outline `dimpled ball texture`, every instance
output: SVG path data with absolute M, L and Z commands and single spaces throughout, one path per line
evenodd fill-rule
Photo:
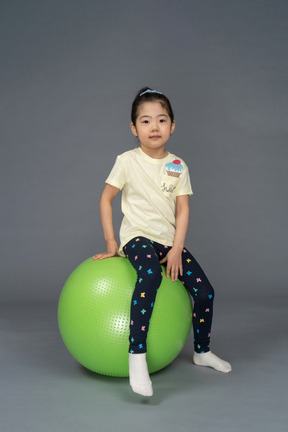
M 114 257 L 101 260 L 94 260 L 90 258 L 83 262 L 71 273 L 62 290 L 58 305 L 58 325 L 64 343 L 71 355 L 84 367 L 94 372 L 105 375 L 120 377 L 129 377 L 129 364 L 128 360 L 129 342 L 130 307 L 137 276 L 136 272 L 127 258 Z M 147 361 L 149 372 L 153 373 L 167 366 L 179 355 L 185 344 L 191 330 L 192 316 L 192 307 L 190 297 L 185 288 L 179 280 L 172 282 L 170 278 L 166 278 L 164 266 L 162 267 L 163 279 L 157 294 L 150 323 L 147 341 Z

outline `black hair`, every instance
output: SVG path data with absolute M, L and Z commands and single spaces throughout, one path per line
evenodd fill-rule
M 137 118 L 140 105 L 145 102 L 151 102 L 156 101 L 160 102 L 161 106 L 166 109 L 167 112 L 171 120 L 171 124 L 174 120 L 174 114 L 169 100 L 164 94 L 155 92 L 147 92 L 140 96 L 140 94 L 146 91 L 147 90 L 153 90 L 148 87 L 143 87 L 145 88 L 140 89 L 137 94 L 132 104 L 131 115 L 131 120 L 135 127 Z

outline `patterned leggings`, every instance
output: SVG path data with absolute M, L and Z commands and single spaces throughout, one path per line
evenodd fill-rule
M 165 246 L 144 237 L 136 237 L 128 242 L 124 248 L 125 253 L 137 273 L 137 280 L 131 303 L 130 333 L 129 340 L 130 344 L 129 349 L 129 353 L 142 353 L 146 352 L 146 342 L 149 325 L 157 292 L 162 280 L 162 271 L 160 262 L 167 254 L 170 250 L 172 246 Z M 214 293 L 214 290 L 200 266 L 188 250 L 184 248 L 182 252 L 183 277 L 179 274 L 179 278 L 194 300 L 193 315 L 194 345 L 194 350 L 199 353 L 210 352 L 210 334 L 212 322 Z

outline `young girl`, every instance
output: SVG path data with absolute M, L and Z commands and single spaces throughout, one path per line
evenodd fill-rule
M 118 255 L 127 257 L 137 273 L 137 280 L 131 303 L 131 315 L 129 343 L 129 380 L 133 391 L 145 396 L 152 396 L 153 392 L 146 361 L 146 339 L 157 291 L 161 283 L 162 275 L 161 264 L 166 265 L 166 276 L 175 281 L 179 278 L 193 298 L 194 364 L 202 366 L 209 366 L 219 371 L 226 373 L 231 371 L 231 365 L 219 358 L 210 351 L 210 335 L 212 320 L 214 290 L 203 271 L 193 256 L 184 246 L 189 220 L 189 197 L 192 193 L 188 169 L 183 160 L 166 150 L 166 145 L 175 128 L 174 116 L 169 100 L 163 93 L 146 87 L 139 91 L 132 105 L 131 126 L 132 133 L 139 139 L 140 147 L 128 151 L 118 156 L 114 166 L 108 177 L 100 201 L 100 212 L 104 235 L 107 245 L 107 251 L 94 256 L 95 261 Z M 115 240 L 112 213 L 112 203 L 116 195 L 122 189 L 122 209 L 124 216 L 120 230 L 120 248 Z

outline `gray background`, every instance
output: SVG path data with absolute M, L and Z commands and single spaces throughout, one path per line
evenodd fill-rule
M 1 402 L 3 430 L 70 430 L 81 428 L 104 430 L 136 427 L 163 430 L 190 430 L 192 425 L 203 430 L 283 430 L 287 419 L 285 406 L 287 375 L 287 203 L 288 158 L 287 141 L 287 35 L 288 1 L 269 0 L 134 1 L 0 0 L 1 78 L 0 82 L 1 196 L 1 371 L 2 378 Z M 191 367 L 191 343 L 187 345 L 177 361 L 154 377 L 154 398 L 148 402 L 140 401 L 129 392 L 128 381 L 95 376 L 82 370 L 65 350 L 57 330 L 57 303 L 63 284 L 74 268 L 90 256 L 105 249 L 98 207 L 98 201 L 106 179 L 118 154 L 138 145 L 129 129 L 131 104 L 137 91 L 145 84 L 162 91 L 170 98 L 176 119 L 176 131 L 166 148 L 183 158 L 189 167 L 194 194 L 191 200 L 191 221 L 186 244 L 203 268 L 217 292 L 214 324 L 215 350 L 233 363 L 233 373 L 226 376 L 207 369 Z M 120 196 L 115 201 L 115 228 L 117 232 L 121 223 Z

